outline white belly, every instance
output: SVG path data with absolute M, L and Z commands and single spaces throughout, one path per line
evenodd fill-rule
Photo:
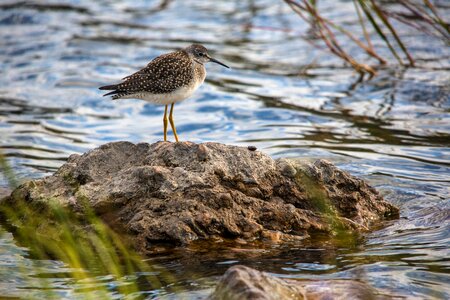
M 120 99 L 140 99 L 151 103 L 163 105 L 168 105 L 168 104 L 180 102 L 190 97 L 197 89 L 203 82 L 203 79 L 201 82 L 197 82 L 188 86 L 182 87 L 170 93 L 162 94 L 153 94 L 148 92 L 144 92 L 133 94 L 128 95 L 120 97 Z

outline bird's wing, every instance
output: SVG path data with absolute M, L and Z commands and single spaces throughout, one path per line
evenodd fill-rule
M 144 68 L 135 73 L 124 78 L 124 81 L 116 86 L 117 91 L 130 93 L 143 92 L 148 92 L 156 94 L 169 93 L 186 84 L 192 79 L 193 75 L 192 63 L 188 58 L 186 53 L 180 51 L 159 56 L 153 60 Z

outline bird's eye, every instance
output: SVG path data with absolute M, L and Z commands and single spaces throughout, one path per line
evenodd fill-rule
M 198 55 L 200 56 L 204 56 L 206 55 L 202 52 L 199 52 Z

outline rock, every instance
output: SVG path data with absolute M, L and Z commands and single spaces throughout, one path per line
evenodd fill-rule
M 367 231 L 372 224 L 384 219 L 398 217 L 398 209 L 382 199 L 375 189 L 324 160 L 319 160 L 312 164 L 286 159 L 275 160 L 258 151 L 250 151 L 246 148 L 213 143 L 196 144 L 189 142 L 174 143 L 166 142 L 133 144 L 128 142 L 107 143 L 82 155 L 71 155 L 68 160 L 54 175 L 25 183 L 3 200 L 0 205 L 14 206 L 22 201 L 30 203 L 30 207 L 41 207 L 55 202 L 83 217 L 86 204 L 115 228 L 130 235 L 139 250 L 146 251 L 159 242 L 184 245 L 198 239 L 219 238 L 238 238 L 246 240 L 267 239 L 277 241 L 298 240 L 317 232 L 333 234 L 340 230 Z
M 365 283 L 353 280 L 325 280 L 321 281 L 281 279 L 245 266 L 238 265 L 229 268 L 219 281 L 213 293 L 206 300 L 289 300 L 312 299 L 316 300 L 323 299 L 344 299 L 348 300 L 355 299 L 391 299 L 387 295 L 382 295 L 369 285 Z

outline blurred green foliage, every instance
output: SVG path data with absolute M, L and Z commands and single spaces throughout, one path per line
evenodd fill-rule
M 82 288 L 79 292 L 75 291 L 77 298 L 84 299 L 111 299 L 112 290 L 105 285 L 98 285 L 98 277 L 107 275 L 113 277 L 115 295 L 133 295 L 133 299 L 145 298 L 139 293 L 141 284 L 153 290 L 168 286 L 175 281 L 173 277 L 161 267 L 153 265 L 147 260 L 132 249 L 131 245 L 123 235 L 119 235 L 113 230 L 90 209 L 89 205 L 83 205 L 82 218 L 58 204 L 58 202 L 48 198 L 42 207 L 31 207 L 26 199 L 8 197 L 0 201 L 0 218 L 2 226 L 13 233 L 15 241 L 29 249 L 32 261 L 36 263 L 37 274 L 39 274 L 39 260 L 58 260 L 66 264 L 70 277 L 76 282 L 83 283 L 79 286 L 92 288 L 93 293 L 86 292 L 86 288 Z M 0 164 L 2 172 L 6 177 L 11 188 L 17 187 L 18 182 L 4 157 L 0 155 Z M 59 299 L 59 295 L 50 287 L 50 283 L 46 277 L 40 278 L 41 288 L 47 292 L 46 299 Z

